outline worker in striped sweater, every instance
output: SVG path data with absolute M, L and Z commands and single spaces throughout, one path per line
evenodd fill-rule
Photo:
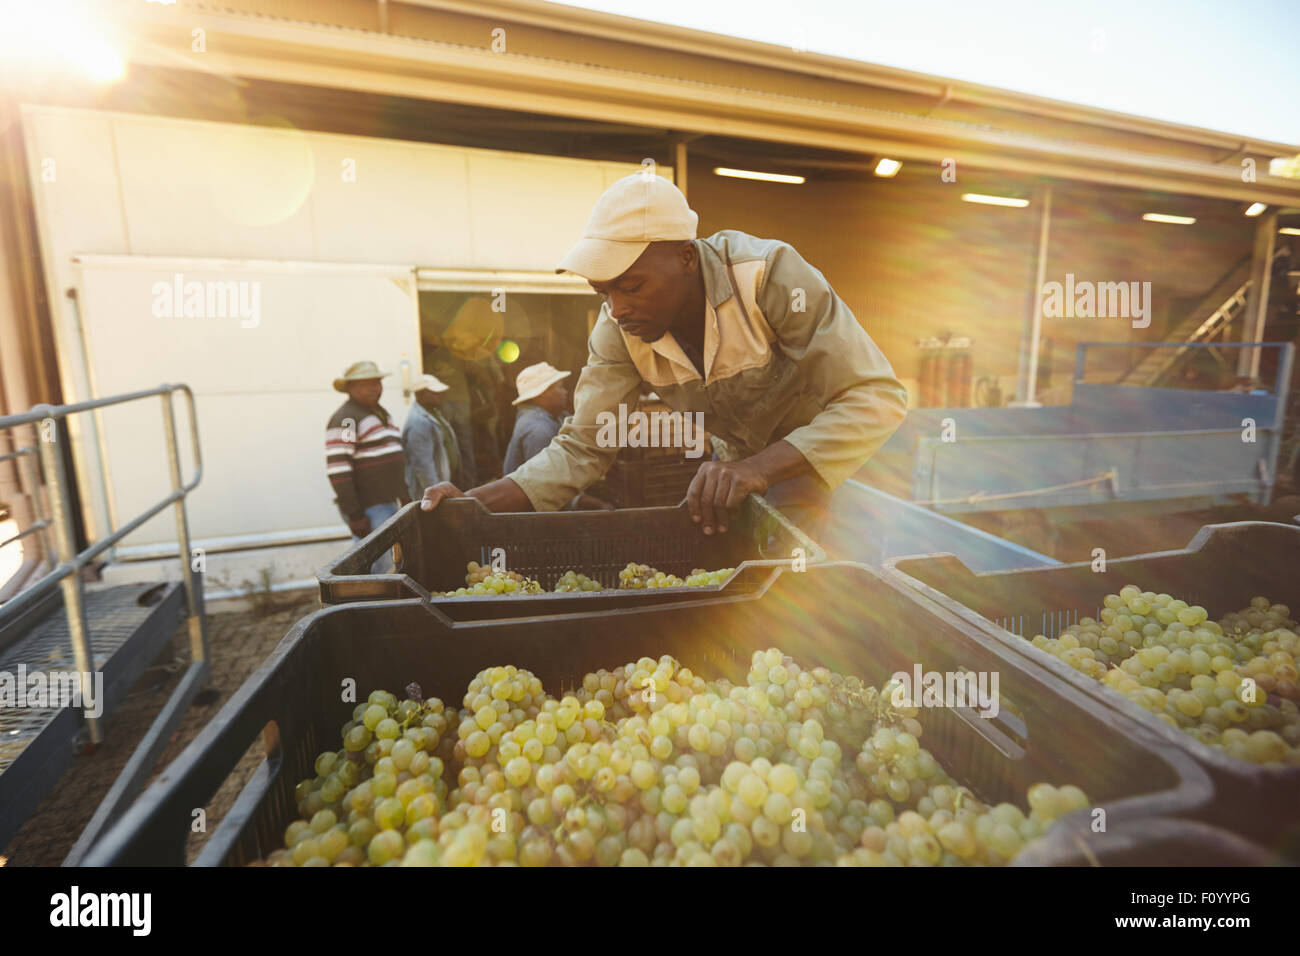
M 336 495 L 335 503 L 357 542 L 384 522 L 409 500 L 405 484 L 405 459 L 399 430 L 379 401 L 383 391 L 382 378 L 387 376 L 372 361 L 353 363 L 333 384 L 335 390 L 350 396 L 334 413 L 327 424 L 326 437 L 327 474 Z M 393 570 L 391 554 L 387 553 L 371 567 L 376 574 Z

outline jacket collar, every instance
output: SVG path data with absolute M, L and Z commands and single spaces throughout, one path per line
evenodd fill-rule
M 696 245 L 705 286 L 706 299 L 714 308 L 732 297 L 733 291 L 729 279 L 725 261 L 720 253 L 704 239 L 696 240 Z

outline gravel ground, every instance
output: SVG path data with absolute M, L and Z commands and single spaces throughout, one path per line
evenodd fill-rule
M 126 698 L 103 722 L 105 739 L 95 754 L 78 757 L 0 856 L 8 866 L 56 866 L 61 864 L 153 720 L 163 707 L 189 661 L 187 630 L 183 622 L 155 666 L 143 674 Z M 181 720 L 155 767 L 151 780 L 177 756 L 280 641 L 295 621 L 320 606 L 315 593 L 304 593 L 270 609 L 209 614 L 207 620 L 213 679 Z M 207 833 L 211 832 L 265 755 L 259 738 L 207 807 Z M 206 834 L 191 834 L 187 857 L 192 861 L 200 849 Z

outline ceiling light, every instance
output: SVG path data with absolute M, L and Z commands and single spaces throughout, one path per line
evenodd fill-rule
M 875 175 L 879 177 L 886 178 L 893 177 L 901 169 L 902 163 L 896 160 L 888 158 L 881 158 L 877 164 L 874 171 Z
M 1279 234 L 1300 236 L 1300 228 L 1292 227 L 1285 227 L 1278 230 Z
M 1196 222 L 1195 218 L 1156 213 L 1145 213 L 1141 218 L 1146 221 L 1173 224 L 1190 225 Z
M 799 176 L 753 171 L 722 167 L 715 167 L 713 171 L 717 175 L 726 177 L 782 183 L 801 184 L 805 182 L 805 177 Z
M 1029 205 L 1029 199 L 973 193 L 964 193 L 960 198 L 964 201 L 973 203 L 1009 207 L 1023 208 Z
M 1249 206 L 1243 215 L 1250 217 L 1255 217 L 1260 215 L 1267 207 L 1265 203 L 1256 202 Z

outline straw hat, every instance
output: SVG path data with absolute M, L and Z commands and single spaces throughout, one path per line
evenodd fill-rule
M 362 361 L 353 364 L 347 368 L 342 377 L 333 380 L 333 386 L 336 391 L 346 392 L 348 382 L 385 378 L 392 373 L 381 372 L 376 364 L 370 361 Z
M 691 210 L 683 193 L 667 179 L 644 170 L 617 180 L 598 198 L 580 239 L 563 258 L 555 272 L 571 272 L 592 281 L 605 282 L 616 278 L 632 266 L 652 241 L 696 239 L 698 215 Z
M 521 371 L 516 380 L 518 397 L 512 404 L 517 405 L 539 396 L 552 385 L 572 374 L 568 371 L 561 371 L 556 369 L 548 363 L 542 362 L 529 366 Z
M 423 374 L 412 383 L 411 390 L 413 393 L 425 390 L 436 393 L 446 392 L 450 387 L 435 376 L 431 374 Z

